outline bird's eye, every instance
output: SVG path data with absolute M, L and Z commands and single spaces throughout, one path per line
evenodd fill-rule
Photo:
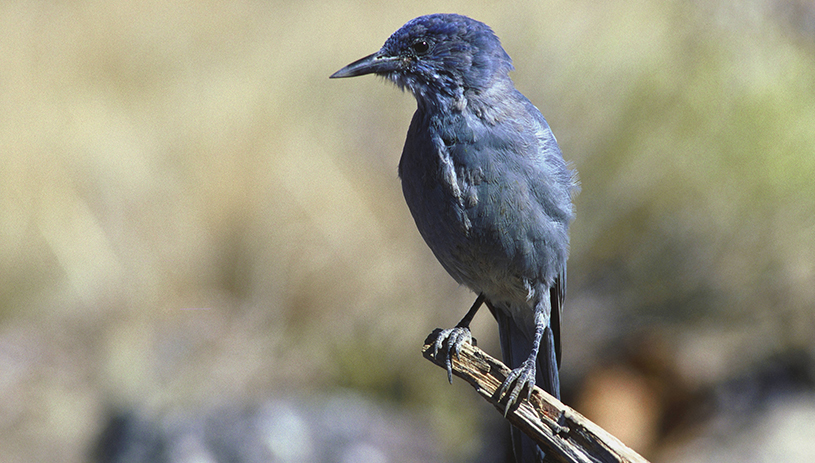
M 418 55 L 422 55 L 428 52 L 430 48 L 430 44 L 427 41 L 422 40 L 415 42 L 411 45 L 411 49 Z

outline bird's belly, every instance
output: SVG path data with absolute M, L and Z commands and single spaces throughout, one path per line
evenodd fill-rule
M 507 234 L 495 217 L 477 212 L 478 188 L 464 184 L 451 185 L 443 180 L 416 188 L 410 184 L 410 180 L 403 177 L 403 187 L 407 203 L 422 237 L 442 265 L 456 281 L 467 286 L 475 292 L 488 294 L 492 300 L 503 300 L 508 302 L 523 303 L 529 299 L 531 290 L 530 283 L 538 279 L 539 270 L 524 263 L 518 254 L 520 247 L 515 242 L 508 246 L 513 237 Z

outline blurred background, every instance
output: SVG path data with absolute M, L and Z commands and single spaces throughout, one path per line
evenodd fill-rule
M 436 327 L 453 327 L 475 297 L 448 277 L 421 240 L 402 198 L 396 167 L 415 101 L 379 78 L 328 80 L 330 73 L 378 48 L 392 32 L 414 16 L 435 12 L 459 12 L 490 24 L 515 62 L 514 83 L 545 115 L 583 183 L 574 224 L 563 340 L 563 399 L 654 462 L 807 462 L 815 460 L 815 73 L 815 5 L 807 0 L 685 1 L 342 2 L 244 1 L 10 1 L 0 3 L 0 445 L 3 461 L 124 462 L 394 462 L 399 461 L 504 462 L 508 451 L 506 422 L 460 380 L 448 386 L 445 372 L 421 357 L 422 340 Z M 485 310 L 472 325 L 480 346 L 498 357 L 497 329 Z

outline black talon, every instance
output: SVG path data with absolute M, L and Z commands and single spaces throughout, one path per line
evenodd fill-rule
M 465 343 L 475 344 L 469 328 L 469 325 L 478 310 L 485 300 L 485 296 L 480 293 L 472 306 L 461 320 L 454 328 L 441 330 L 433 346 L 433 357 L 437 358 L 440 351 L 445 351 L 445 364 L 448 375 L 448 381 L 452 384 L 452 357 L 454 354 L 458 360 L 460 358 L 461 346 Z

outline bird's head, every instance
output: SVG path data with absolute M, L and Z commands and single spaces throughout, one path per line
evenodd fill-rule
M 464 16 L 453 14 L 434 14 L 416 18 L 405 24 L 390 37 L 379 51 L 352 63 L 333 74 L 332 78 L 351 77 L 373 73 L 384 77 L 396 83 L 401 89 L 408 88 L 420 101 L 431 101 L 443 96 L 458 97 L 469 91 L 478 93 L 488 88 L 496 82 L 508 79 L 508 72 L 513 69 L 510 58 L 503 49 L 498 38 L 487 25 Z

